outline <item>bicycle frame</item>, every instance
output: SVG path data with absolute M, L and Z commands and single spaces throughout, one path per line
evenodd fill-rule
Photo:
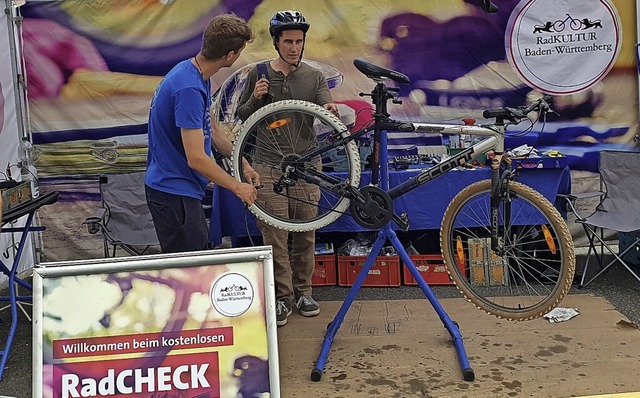
M 380 178 L 380 140 L 382 131 L 417 132 L 422 132 L 451 135 L 462 134 L 487 137 L 488 138 L 435 165 L 400 185 L 395 187 L 387 192 L 392 200 L 451 170 L 491 150 L 501 156 L 504 152 L 504 133 L 506 126 L 502 118 L 498 118 L 496 124 L 489 126 L 459 125 L 398 121 L 391 118 L 387 111 L 387 99 L 393 98 L 388 91 L 397 92 L 395 88 L 386 86 L 382 79 L 373 78 L 377 85 L 371 93 L 376 110 L 373 115 L 374 125 L 364 128 L 352 134 L 348 137 L 336 140 L 332 144 L 310 152 L 298 160 L 302 162 L 308 161 L 322 154 L 328 150 L 357 139 L 373 131 L 373 149 L 371 171 L 371 184 L 377 186 Z M 321 173 L 312 173 L 317 177 L 328 177 Z M 499 163 L 495 165 L 495 169 L 499 168 Z M 330 179 L 326 179 L 330 183 L 335 182 Z M 316 184 L 321 182 L 312 179 Z
M 297 161 L 301 163 L 321 155 L 331 149 L 341 146 L 362 136 L 374 131 L 373 159 L 371 168 L 372 172 L 371 185 L 377 185 L 379 181 L 380 154 L 379 147 L 381 131 L 397 131 L 426 132 L 450 135 L 463 134 L 489 137 L 488 138 L 471 146 L 424 171 L 402 184 L 393 188 L 387 192 L 392 200 L 443 174 L 472 160 L 491 150 L 501 156 L 504 152 L 504 125 L 494 125 L 496 130 L 482 126 L 475 126 L 439 124 L 408 122 L 398 122 L 390 119 L 384 123 L 376 122 L 374 126 L 360 130 L 346 138 L 339 139 L 324 147 L 310 152 Z M 325 181 L 331 183 L 335 182 L 331 177 L 323 173 L 313 172 L 313 176 L 320 178 Z M 322 183 L 312 177 L 309 182 Z M 413 130 L 405 130 L 406 126 L 411 126 Z M 404 129 L 393 129 L 400 126 Z M 503 161 L 507 160 L 503 157 Z
M 380 181 L 381 163 L 387 161 L 386 153 L 381 157 L 380 144 L 383 131 L 418 132 L 452 135 L 462 134 L 488 137 L 483 140 L 425 170 L 401 184 L 389 190 L 387 178 L 382 180 L 383 184 L 382 188 L 392 201 L 397 198 L 456 168 L 466 164 L 493 149 L 495 154 L 491 162 L 492 202 L 491 208 L 492 220 L 491 246 L 494 251 L 500 253 L 498 230 L 498 192 L 501 164 L 510 164 L 510 160 L 504 153 L 504 133 L 506 129 L 504 118 L 498 117 L 495 124 L 486 126 L 443 124 L 399 121 L 391 119 L 387 111 L 387 99 L 394 99 L 394 95 L 388 93 L 398 91 L 386 86 L 381 79 L 374 79 L 377 84 L 371 94 L 377 111 L 373 114 L 373 125 L 356 132 L 347 137 L 336 140 L 331 144 L 313 151 L 300 158 L 297 164 L 302 164 L 332 149 L 359 138 L 373 131 L 373 153 L 371 167 L 371 186 L 378 186 Z M 350 187 L 338 186 L 339 181 L 327 174 L 303 167 L 297 170 L 298 176 L 307 181 L 347 197 L 351 200 L 358 198 L 358 192 Z M 394 221 L 403 229 L 408 228 L 408 224 L 400 217 L 395 216 Z
M 457 167 L 462 166 L 479 156 L 493 149 L 496 154 L 502 154 L 504 150 L 503 134 L 485 127 L 477 126 L 461 126 L 421 123 L 413 123 L 416 132 L 436 132 L 449 135 L 460 134 L 465 134 L 481 136 L 488 136 L 488 138 L 471 146 L 422 172 L 401 184 L 391 189 L 387 192 L 392 200 L 406 193 L 411 191 L 441 175 Z M 494 166 L 492 161 L 492 167 L 497 173 L 499 163 Z
M 392 229 L 391 220 L 404 231 L 409 230 L 408 214 L 394 214 L 395 199 L 454 169 L 469 165 L 470 161 L 490 151 L 490 176 L 464 187 L 453 198 L 444 211 L 440 234 L 441 251 L 450 275 L 463 294 L 488 313 L 509 319 L 533 319 L 552 309 L 569 289 L 575 268 L 575 259 L 570 233 L 561 215 L 550 201 L 534 189 L 515 180 L 510 157 L 505 151 L 505 136 L 508 127 L 530 119 L 528 115 L 535 110 L 539 118 L 551 112 L 551 97 L 544 96 L 527 105 L 514 108 L 502 107 L 483 110 L 482 117 L 492 122 L 485 125 L 414 122 L 393 119 L 387 111 L 389 100 L 400 105 L 399 89 L 385 86 L 386 78 L 402 85 L 410 80 L 400 73 L 377 66 L 361 59 L 353 61 L 357 69 L 376 83 L 372 92 L 359 94 L 371 98 L 374 109 L 367 126 L 353 133 L 325 109 L 316 104 L 291 99 L 267 105 L 247 118 L 233 147 L 234 177 L 241 180 L 244 155 L 263 167 L 268 188 L 291 201 L 319 209 L 309 218 L 298 218 L 291 214 L 280 214 L 270 207 L 268 199 L 249 208 L 256 216 L 275 227 L 294 232 L 316 230 L 329 224 L 348 212 L 360 227 L 380 230 L 371 253 L 378 254 L 386 238 L 391 241 L 401 255 L 406 254 Z M 387 132 L 447 135 L 460 134 L 480 137 L 480 141 L 437 164 L 411 174 L 411 178 L 390 189 Z M 355 142 L 366 137 L 373 140 L 373 151 L 366 168 L 371 170 L 371 183 L 360 186 L 362 163 Z M 302 129 L 310 128 L 323 136 L 309 152 L 295 146 Z M 360 286 L 373 263 L 373 256 L 367 261 L 354 286 Z M 500 298 L 512 296 L 522 297 L 514 305 Z M 416 279 L 422 279 L 414 266 L 409 268 Z M 262 139 L 260 146 L 251 139 Z M 336 158 L 337 153 L 344 153 L 344 158 Z M 411 258 L 402 259 L 412 266 Z M 308 187 L 304 182 L 319 188 Z M 518 286 L 528 287 L 521 291 Z

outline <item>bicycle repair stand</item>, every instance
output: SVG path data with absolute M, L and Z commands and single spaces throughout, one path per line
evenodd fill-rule
M 314 368 L 311 373 L 310 377 L 312 381 L 320 381 L 334 338 L 365 279 L 373 265 L 384 244 L 387 240 L 391 243 L 429 301 L 451 336 L 459 359 L 465 381 L 473 381 L 475 377 L 474 372 L 470 366 L 458 326 L 445 311 L 407 253 L 391 226 L 391 221 L 381 229 L 369 255 L 348 294 L 338 312 L 327 328 L 320 353 Z M 382 189 L 388 192 L 389 186 L 388 161 L 387 150 L 387 133 L 383 131 L 381 135 L 380 146 L 380 184 Z

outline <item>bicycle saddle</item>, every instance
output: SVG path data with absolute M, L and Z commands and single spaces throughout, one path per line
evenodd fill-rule
M 388 78 L 398 83 L 409 83 L 410 79 L 405 75 L 401 73 L 382 67 L 378 66 L 360 58 L 356 58 L 353 63 L 356 68 L 361 72 L 367 76 L 373 78 Z

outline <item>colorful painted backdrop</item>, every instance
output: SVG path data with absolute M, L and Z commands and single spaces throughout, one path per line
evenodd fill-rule
M 297 9 L 306 16 L 311 25 L 304 53 L 305 58 L 327 65 L 327 74 L 340 84 L 332 90 L 334 99 L 346 102 L 356 108 L 366 105 L 357 94 L 372 89 L 372 82 L 356 70 L 351 61 L 358 56 L 409 75 L 412 84 L 401 87 L 404 105 L 390 107 L 394 116 L 417 120 L 457 122 L 466 117 L 480 118 L 483 108 L 523 104 L 537 92 L 515 73 L 507 58 L 505 37 L 513 10 L 533 0 L 494 0 L 500 11 L 494 14 L 483 14 L 476 0 L 418 0 L 395 2 L 384 0 L 329 0 L 320 2 L 261 0 L 111 0 L 96 2 L 66 0 L 29 2 L 24 7 L 24 47 L 29 89 L 30 128 L 40 155 L 37 164 L 43 183 L 62 192 L 61 203 L 48 218 L 52 225 L 82 233 L 81 221 L 91 213 L 97 199 L 97 175 L 145 170 L 146 156 L 146 122 L 150 98 L 162 75 L 178 62 L 194 55 L 199 50 L 202 31 L 212 16 L 229 11 L 247 19 L 256 31 L 256 40 L 248 46 L 236 64 L 212 78 L 216 87 L 245 65 L 276 56 L 267 30 L 271 14 L 282 9 Z M 589 8 L 586 3 L 611 5 L 620 18 L 621 50 L 603 80 L 576 94 L 555 96 L 554 109 L 561 115 L 535 127 L 530 134 L 507 142 L 512 147 L 525 143 L 543 150 L 557 150 L 567 156 L 576 180 L 597 170 L 597 151 L 606 148 L 636 149 L 638 109 L 638 77 L 635 52 L 636 24 L 635 2 L 628 0 L 589 0 L 569 17 L 579 20 Z M 54 254 L 54 259 L 72 259 L 95 255 L 69 237 L 63 254 Z M 557 20 L 563 20 L 568 2 L 547 0 L 557 5 Z M 588 26 L 598 35 L 598 27 Z M 538 24 L 545 28 L 543 17 Z

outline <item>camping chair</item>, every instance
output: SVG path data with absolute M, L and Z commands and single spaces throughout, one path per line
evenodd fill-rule
M 102 233 L 103 237 L 104 257 L 115 257 L 119 247 L 131 255 L 139 255 L 146 254 L 151 247 L 160 245 L 157 236 L 146 200 L 144 178 L 145 172 L 124 174 L 116 174 L 100 177 L 101 207 L 95 211 L 92 215 L 84 220 L 83 225 L 87 225 L 89 234 Z
M 634 250 L 640 245 L 640 236 L 636 235 L 636 239 L 628 244 L 625 250 L 619 253 L 607 243 L 604 237 L 604 230 L 608 230 L 618 233 L 625 233 L 640 230 L 640 153 L 636 152 L 612 151 L 601 151 L 599 158 L 599 172 L 602 191 L 578 194 L 561 195 L 567 199 L 570 210 L 576 215 L 576 222 L 581 224 L 589 241 L 589 245 L 584 269 L 579 287 L 585 287 L 615 264 L 619 263 L 623 266 L 640 282 L 640 277 L 631 269 L 624 257 L 629 251 Z M 584 217 L 579 216 L 576 206 L 576 200 L 598 196 L 601 200 L 591 215 Z M 598 262 L 600 269 L 589 281 L 585 283 L 589 263 L 592 253 Z M 606 253 L 604 248 L 615 258 L 607 264 L 603 266 L 603 257 Z

